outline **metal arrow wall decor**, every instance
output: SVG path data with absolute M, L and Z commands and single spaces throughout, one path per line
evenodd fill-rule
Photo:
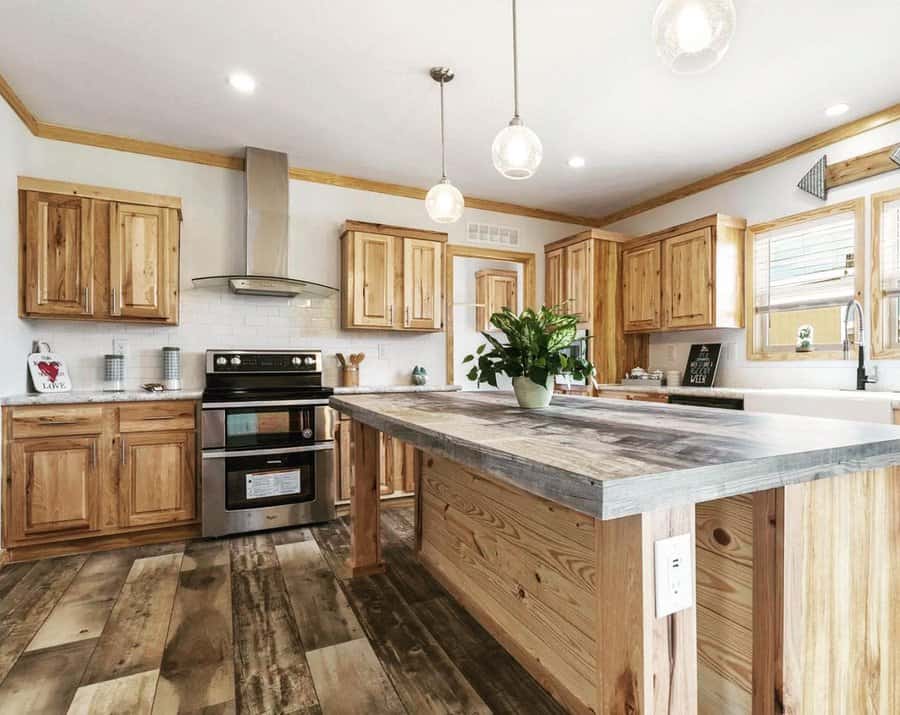
M 798 183 L 799 188 L 823 201 L 827 199 L 827 191 L 833 188 L 891 171 L 900 169 L 900 144 L 895 144 L 878 150 L 830 165 L 826 164 L 826 156 L 822 156 Z

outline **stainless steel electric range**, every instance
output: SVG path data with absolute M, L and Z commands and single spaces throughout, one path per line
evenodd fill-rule
M 322 386 L 322 352 L 315 350 L 280 351 L 209 350 L 206 354 L 206 384 L 202 401 L 202 535 L 217 536 L 326 521 L 334 518 L 333 413 L 327 405 L 332 390 Z

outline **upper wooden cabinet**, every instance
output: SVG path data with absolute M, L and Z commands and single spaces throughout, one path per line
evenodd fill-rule
M 626 371 L 638 365 L 647 366 L 649 339 L 643 335 L 624 336 L 622 283 L 623 247 L 628 238 L 622 234 L 593 228 L 545 245 L 545 305 L 551 307 L 563 305 L 565 311 L 578 317 L 578 326 L 590 339 L 588 343 L 588 355 L 596 368 L 596 380 L 601 383 L 619 382 Z
M 448 234 L 347 220 L 341 237 L 342 307 L 342 328 L 347 329 L 384 329 L 406 331 L 438 331 L 443 329 L 443 304 L 444 246 Z
M 439 330 L 441 326 L 441 290 L 443 263 L 442 258 L 443 244 L 437 241 L 406 238 L 403 241 L 403 272 L 402 276 L 404 299 L 404 327 L 425 330 Z
M 564 255 L 565 249 L 560 248 L 545 252 L 545 305 L 549 307 L 556 307 L 561 305 L 565 300 L 565 285 L 564 264 L 565 260 Z
M 660 286 L 661 255 L 661 245 L 655 242 L 636 248 L 625 248 L 622 255 L 623 265 L 622 273 L 623 289 L 623 315 L 625 330 L 629 331 L 652 330 L 658 329 L 661 325 L 660 314 L 661 291 Z
M 724 327 L 744 327 L 743 294 L 743 241 L 746 224 L 745 220 L 716 214 L 627 242 L 623 254 L 623 277 L 624 323 L 626 332 L 645 332 Z
M 565 274 L 566 298 L 568 302 L 568 312 L 578 318 L 579 323 L 591 322 L 593 314 L 593 288 L 595 277 L 593 266 L 594 241 L 590 239 L 565 247 Z
M 518 275 L 516 271 L 493 269 L 484 269 L 476 272 L 476 331 L 491 331 L 496 329 L 490 321 L 491 316 L 495 313 L 500 312 L 504 307 L 518 313 Z
M 180 198 L 20 177 L 20 316 L 112 321 L 177 324 L 179 315 L 179 274 Z

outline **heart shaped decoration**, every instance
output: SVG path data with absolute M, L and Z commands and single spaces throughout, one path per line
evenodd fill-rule
M 49 379 L 51 383 L 54 383 L 59 373 L 60 365 L 58 362 L 39 361 L 37 366 L 41 373 L 45 375 Z

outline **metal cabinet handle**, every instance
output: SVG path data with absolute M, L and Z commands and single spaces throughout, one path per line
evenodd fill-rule
M 126 439 L 122 436 L 120 444 L 120 460 L 122 465 L 128 464 L 127 463 Z
M 84 313 L 90 313 L 89 296 L 89 289 L 86 285 L 83 289 L 83 303 Z
M 176 415 L 165 415 L 161 416 L 148 416 L 143 418 L 144 421 L 150 421 L 169 420 L 176 419 Z
M 96 469 L 97 466 L 97 443 L 92 441 L 91 450 L 91 466 Z
M 389 322 L 392 326 L 393 322 L 393 304 L 392 304 L 390 305 L 389 306 Z
M 410 308 L 407 306 L 405 310 L 405 323 L 406 327 L 409 327 L 411 321 L 410 320 Z
M 63 420 L 56 418 L 43 416 L 45 417 L 39 417 L 38 420 L 41 424 L 50 425 L 71 425 L 78 424 L 79 420 L 75 419 L 67 420 Z

